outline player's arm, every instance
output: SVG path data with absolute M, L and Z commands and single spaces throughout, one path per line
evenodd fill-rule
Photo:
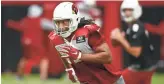
M 60 36 L 56 34 L 54 33 L 56 32 L 51 32 L 48 37 L 49 37 L 50 41 L 52 46 L 54 46 L 56 51 L 58 51 L 58 54 L 62 55 L 60 57 L 66 69 L 65 70 L 67 71 L 69 78 L 72 82 L 77 82 L 78 80 L 74 70 L 72 64 L 73 63 L 68 56 L 64 53 L 60 52 L 61 46 L 61 45 L 65 43 L 63 38 Z
M 136 57 L 139 57 L 141 53 L 142 49 L 142 47 L 140 46 L 131 46 L 129 42 L 124 38 L 122 39 L 120 39 L 120 43 L 127 52 L 132 55 Z
M 6 24 L 7 26 L 8 27 L 18 31 L 23 31 L 24 26 L 21 21 L 8 20 Z
M 111 37 L 111 39 L 113 39 L 117 40 L 120 44 L 127 52 L 133 56 L 138 57 L 140 56 L 142 49 L 142 39 L 141 39 L 144 32 L 144 29 L 139 28 L 139 30 L 135 32 L 135 34 L 133 35 L 137 36 L 133 38 L 132 41 L 133 42 L 128 42 L 126 38 L 125 39 L 123 35 L 122 37 L 121 31 L 117 30 L 119 29 L 114 30 L 114 33 Z
M 96 31 L 95 31 L 91 33 L 89 37 L 89 41 L 88 42 L 89 44 L 95 52 L 91 54 L 82 54 L 81 60 L 83 61 L 95 63 L 101 63 L 102 64 L 107 63 L 111 63 L 112 62 L 112 58 L 109 47 L 108 46 L 106 42 L 105 41 L 104 37 L 100 32 Z
M 107 44 L 104 40 L 104 39 L 99 32 L 95 31 L 95 32 L 91 34 L 88 38 L 88 43 L 90 47 L 94 50 L 94 53 L 89 54 L 83 53 L 76 49 L 70 46 L 64 47 L 63 46 L 63 50 L 67 50 L 65 51 L 61 51 L 59 52 L 67 53 L 70 57 L 72 59 L 76 61 L 80 61 L 79 60 L 87 62 L 96 63 L 104 64 L 107 63 L 111 63 L 112 59 L 112 58 L 109 48 Z
M 91 54 L 82 54 L 81 59 L 80 60 L 88 62 L 97 63 L 101 63 L 102 64 L 107 63 L 111 63 L 112 61 L 112 57 L 108 46 L 107 43 L 103 43 L 99 45 L 98 45 L 95 50 L 95 53 Z

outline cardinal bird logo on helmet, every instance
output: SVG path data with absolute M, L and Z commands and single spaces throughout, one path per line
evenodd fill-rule
M 77 14 L 78 10 L 78 9 L 73 3 L 72 8 L 72 12 L 73 14 Z

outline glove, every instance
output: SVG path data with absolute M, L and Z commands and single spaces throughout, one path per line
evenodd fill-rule
M 15 21 L 11 20 L 9 20 L 6 22 L 6 26 L 10 28 L 13 28 L 11 27 L 15 26 L 16 22 L 15 24 Z
M 62 60 L 65 66 L 66 70 L 66 71 L 68 74 L 70 80 L 72 80 L 72 82 L 78 82 L 78 79 L 72 66 L 73 62 L 74 64 L 73 60 L 70 60 L 70 56 L 68 52 L 69 52 L 69 48 L 68 50 L 64 48 L 68 48 L 63 46 L 67 46 L 69 45 L 65 43 L 64 39 L 60 36 L 53 32 L 52 31 L 49 35 L 49 38 L 53 45 L 54 47 L 55 45 L 56 50 L 60 53 L 61 57 Z M 77 48 L 76 51 L 78 51 Z
M 77 77 L 73 68 L 68 68 L 70 69 L 66 69 L 66 71 L 68 74 L 69 79 L 73 82 L 78 82 L 78 81 Z
M 75 63 L 79 62 L 80 60 L 81 62 L 80 58 L 81 60 L 81 55 L 82 55 L 80 51 L 75 48 L 74 48 L 71 46 L 62 46 L 61 49 L 62 47 L 61 51 L 58 51 L 62 53 L 68 54 L 69 58 L 72 58 L 70 59 L 74 60 Z

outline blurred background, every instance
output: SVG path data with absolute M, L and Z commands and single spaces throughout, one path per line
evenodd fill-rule
M 49 42 L 48 37 L 49 32 L 53 30 L 53 23 L 51 22 L 52 18 L 53 11 L 56 6 L 61 1 L 2 1 L 1 8 L 1 25 L 2 41 L 1 68 L 2 84 L 34 84 L 72 84 L 68 79 L 64 70 L 64 67 L 58 55 Z M 113 62 L 117 69 L 122 70 L 127 67 L 129 63 L 128 58 L 124 56 L 121 48 L 116 48 L 112 47 L 109 37 L 111 30 L 117 27 L 121 27 L 120 9 L 120 5 L 122 1 L 103 1 L 87 0 L 82 1 L 71 1 L 76 4 L 80 11 L 81 15 L 88 19 L 92 18 L 97 25 L 101 26 L 101 32 L 103 32 L 108 42 L 108 44 L 111 50 L 113 55 L 113 59 L 118 60 Z M 145 23 L 145 27 L 150 33 L 151 41 L 155 47 L 155 55 L 154 60 L 158 61 L 157 66 L 156 72 L 153 77 L 152 84 L 163 84 L 164 82 L 164 23 L 164 1 L 139 1 L 143 8 L 143 13 L 140 19 L 142 21 Z

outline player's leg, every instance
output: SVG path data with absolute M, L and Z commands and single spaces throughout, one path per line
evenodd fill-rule
M 27 61 L 27 59 L 23 57 L 22 57 L 19 62 L 17 68 L 17 74 L 16 74 L 18 78 L 20 78 L 24 75 L 24 71 L 25 65 Z
M 32 69 L 34 66 L 38 66 L 40 63 L 41 57 L 39 56 L 31 56 L 27 61 L 25 65 L 24 73 L 27 75 L 29 75 L 31 73 Z
M 41 58 L 40 65 L 40 79 L 42 80 L 46 80 L 48 75 L 48 71 L 49 61 L 47 58 L 43 58 L 42 60 Z

